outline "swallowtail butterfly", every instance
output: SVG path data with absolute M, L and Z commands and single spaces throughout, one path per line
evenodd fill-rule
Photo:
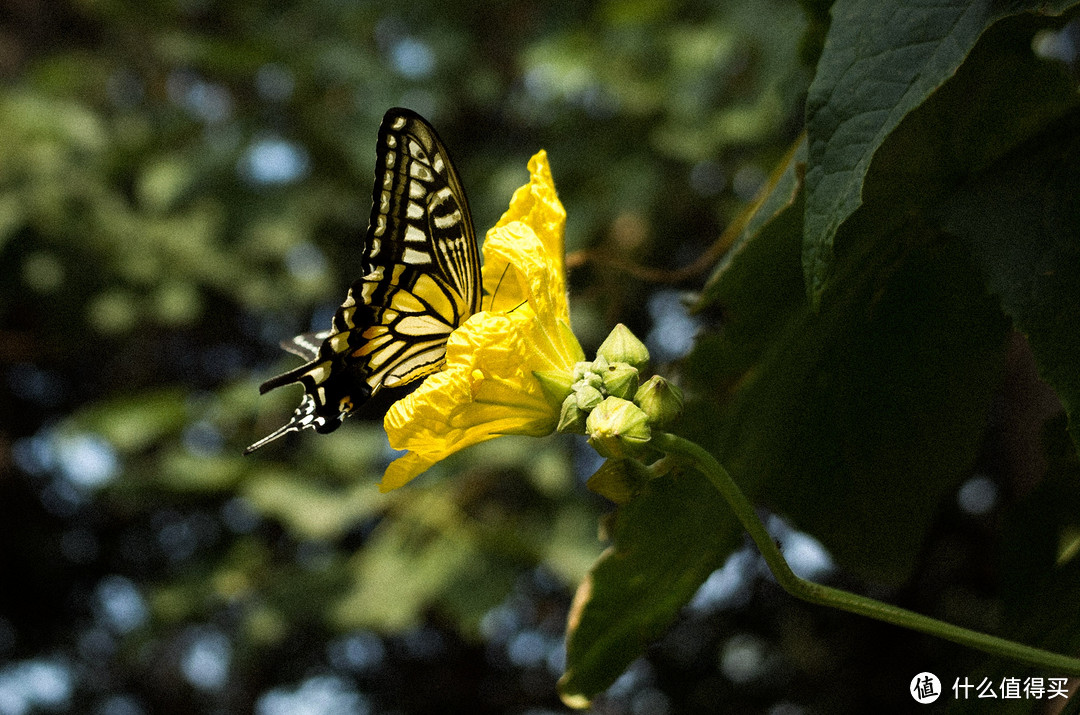
M 393 108 L 385 114 L 378 134 L 373 203 L 362 254 L 364 275 L 351 286 L 346 299 L 336 312 L 330 330 L 304 334 L 282 343 L 283 348 L 304 358 L 307 363 L 261 384 L 260 394 L 289 383 L 301 383 L 306 393 L 289 422 L 244 450 L 248 454 L 291 431 L 312 428 L 321 433 L 330 432 L 381 388 L 405 385 L 438 370 L 443 364 L 449 334 L 480 308 L 481 278 L 475 234 L 465 193 L 447 151 L 431 124 L 409 109 Z

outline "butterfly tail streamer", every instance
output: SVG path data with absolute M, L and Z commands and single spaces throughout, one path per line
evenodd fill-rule
M 305 390 L 300 406 L 294 412 L 289 422 L 244 450 L 244 454 L 249 454 L 290 432 L 310 428 L 322 433 L 334 431 L 348 413 L 333 409 L 328 403 L 318 401 L 315 396 L 322 388 L 314 376 L 326 372 L 325 366 L 329 363 L 317 353 L 311 354 L 311 334 L 304 334 L 283 343 L 283 347 L 294 353 L 311 360 L 294 369 L 265 381 L 259 387 L 260 394 L 264 394 L 276 388 L 295 383 L 303 385 Z M 355 392 L 361 403 L 370 395 L 361 388 Z
M 305 394 L 300 405 L 294 412 L 290 421 L 265 437 L 259 440 L 246 448 L 243 453 L 247 455 L 291 432 L 299 431 L 308 427 L 320 432 L 331 431 L 341 424 L 341 416 L 329 419 L 316 414 L 316 403 L 310 394 Z

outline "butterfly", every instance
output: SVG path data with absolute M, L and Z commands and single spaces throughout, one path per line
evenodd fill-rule
M 362 253 L 364 275 L 352 284 L 344 303 L 336 310 L 330 330 L 303 334 L 282 343 L 283 348 L 305 359 L 307 363 L 262 383 L 260 394 L 287 384 L 300 383 L 306 392 L 289 422 L 244 450 L 246 455 L 287 433 L 311 427 L 321 433 L 331 432 L 381 388 L 407 385 L 437 370 L 444 364 L 447 341 L 452 331 L 480 309 L 481 291 L 480 265 L 475 233 L 464 190 L 446 149 L 433 127 L 416 112 L 396 107 L 386 112 L 378 133 L 372 207 Z

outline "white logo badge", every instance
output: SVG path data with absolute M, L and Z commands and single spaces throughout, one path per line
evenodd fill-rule
M 916 675 L 911 681 L 909 690 L 914 700 L 921 704 L 927 704 L 935 702 L 941 696 L 941 683 L 937 676 L 929 672 L 923 672 Z

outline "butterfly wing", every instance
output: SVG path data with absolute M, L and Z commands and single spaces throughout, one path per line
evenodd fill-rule
M 321 331 L 301 334 L 291 339 L 282 341 L 280 345 L 283 349 L 300 357 L 306 361 L 314 361 L 319 354 L 323 341 L 331 335 L 331 331 Z
M 246 454 L 287 433 L 310 427 L 320 432 L 332 431 L 381 387 L 405 385 L 439 369 L 445 360 L 446 342 L 451 332 L 480 308 L 480 265 L 474 230 L 465 194 L 445 147 L 429 123 L 411 110 L 397 108 L 387 111 L 379 131 L 372 209 L 363 252 L 364 275 L 351 286 L 346 300 L 336 312 L 330 331 L 301 335 L 284 345 L 310 362 L 262 384 L 260 393 L 297 381 L 306 391 L 290 422 L 248 448 Z

